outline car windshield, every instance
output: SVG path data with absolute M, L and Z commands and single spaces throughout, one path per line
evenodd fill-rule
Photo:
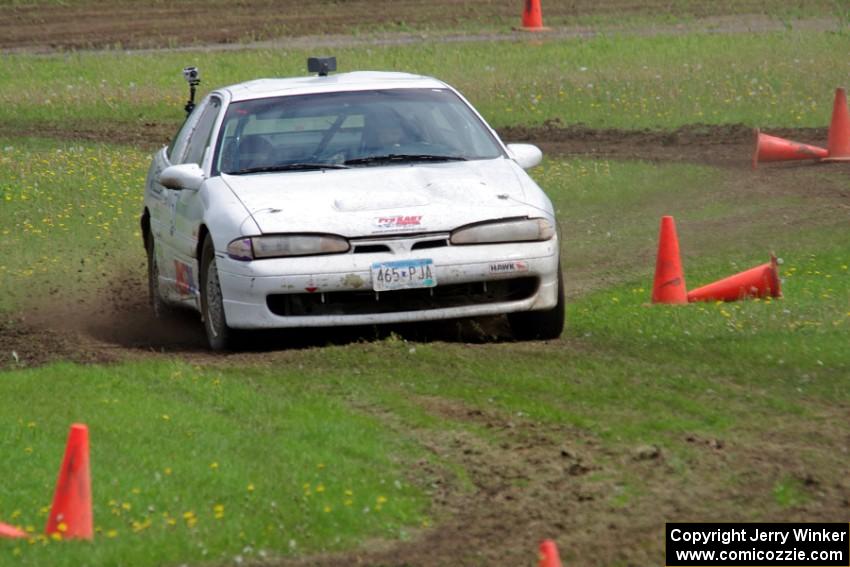
M 394 165 L 401 163 L 491 159 L 503 156 L 502 149 L 482 122 L 455 93 L 447 89 L 389 89 L 379 90 L 325 93 L 258 99 L 231 103 L 228 107 L 220 133 L 214 163 L 215 172 L 238 174 L 278 171 Z

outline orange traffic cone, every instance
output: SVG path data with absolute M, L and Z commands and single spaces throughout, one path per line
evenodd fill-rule
M 87 426 L 82 424 L 72 424 L 57 483 L 52 506 L 45 530 L 48 535 L 58 533 L 65 539 L 93 539 L 93 525 L 89 460 L 89 443 Z
M 681 261 L 678 241 L 673 216 L 664 216 L 661 220 L 656 267 L 652 295 L 652 303 L 687 304 L 687 294 Z
M 556 545 L 553 540 L 543 540 L 539 545 L 540 554 L 539 567 L 562 567 L 562 565 Z
M 850 113 L 848 110 L 845 89 L 837 88 L 835 94 L 833 111 L 828 136 L 828 156 L 822 161 L 850 161 Z
M 27 533 L 13 526 L 0 522 L 0 538 L 27 538 Z
M 770 262 L 693 290 L 687 296 L 688 302 L 705 301 L 733 301 L 748 297 L 763 298 L 770 296 L 775 298 L 781 296 L 780 279 L 779 279 L 776 256 L 772 254 Z
M 522 16 L 522 26 L 520 29 L 524 31 L 547 31 L 550 29 L 543 26 L 541 5 L 539 0 L 525 0 L 525 5 Z
M 752 160 L 752 168 L 756 170 L 759 161 L 767 162 L 774 161 L 802 160 L 809 159 L 825 159 L 829 154 L 828 149 L 792 141 L 761 133 L 759 129 L 755 129 L 756 145 Z

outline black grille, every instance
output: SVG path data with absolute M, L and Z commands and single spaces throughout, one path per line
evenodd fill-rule
M 390 248 L 386 245 L 382 244 L 371 244 L 369 245 L 356 245 L 354 248 L 353 253 L 357 254 L 360 253 L 366 253 L 389 252 Z
M 440 239 L 438 240 L 433 240 L 416 242 L 411 246 L 411 250 L 415 250 L 430 249 L 444 247 L 448 246 L 448 241 L 445 239 Z
M 535 276 L 494 281 L 444 285 L 429 288 L 375 292 L 371 290 L 320 293 L 276 294 L 267 296 L 267 305 L 274 314 L 281 316 L 358 315 L 427 310 L 521 300 L 531 297 L 537 290 L 539 282 Z

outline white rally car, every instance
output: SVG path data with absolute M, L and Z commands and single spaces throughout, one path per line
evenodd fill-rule
M 504 144 L 471 105 L 452 87 L 434 78 L 391 72 L 360 72 L 326 75 L 335 68 L 335 60 L 319 60 L 320 76 L 256 80 L 214 90 L 193 109 L 170 146 L 156 153 L 147 177 L 141 225 L 148 261 L 150 302 L 158 315 L 172 305 L 184 305 L 200 311 L 211 349 L 229 348 L 241 329 L 385 324 L 506 314 L 516 338 L 557 338 L 564 325 L 564 303 L 556 219 L 550 200 L 524 170 L 539 164 L 542 152 L 528 144 Z

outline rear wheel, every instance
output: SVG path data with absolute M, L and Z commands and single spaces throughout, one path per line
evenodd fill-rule
M 149 304 L 152 312 L 155 318 L 160 319 L 166 317 L 170 311 L 169 307 L 162 298 L 159 289 L 159 268 L 155 251 L 155 244 L 153 235 L 149 235 L 147 239 L 146 246 L 148 269 L 148 280 Z
M 233 347 L 236 339 L 236 332 L 227 325 L 223 304 L 223 300 L 218 273 L 213 242 L 211 237 L 207 235 L 203 245 L 201 259 L 201 305 L 202 315 L 209 347 L 217 351 L 226 350 Z
M 559 338 L 563 330 L 565 321 L 565 306 L 563 282 L 563 277 L 559 263 L 558 270 L 557 303 L 555 307 L 549 310 L 520 312 L 508 314 L 508 318 L 514 337 L 520 340 L 547 340 Z

